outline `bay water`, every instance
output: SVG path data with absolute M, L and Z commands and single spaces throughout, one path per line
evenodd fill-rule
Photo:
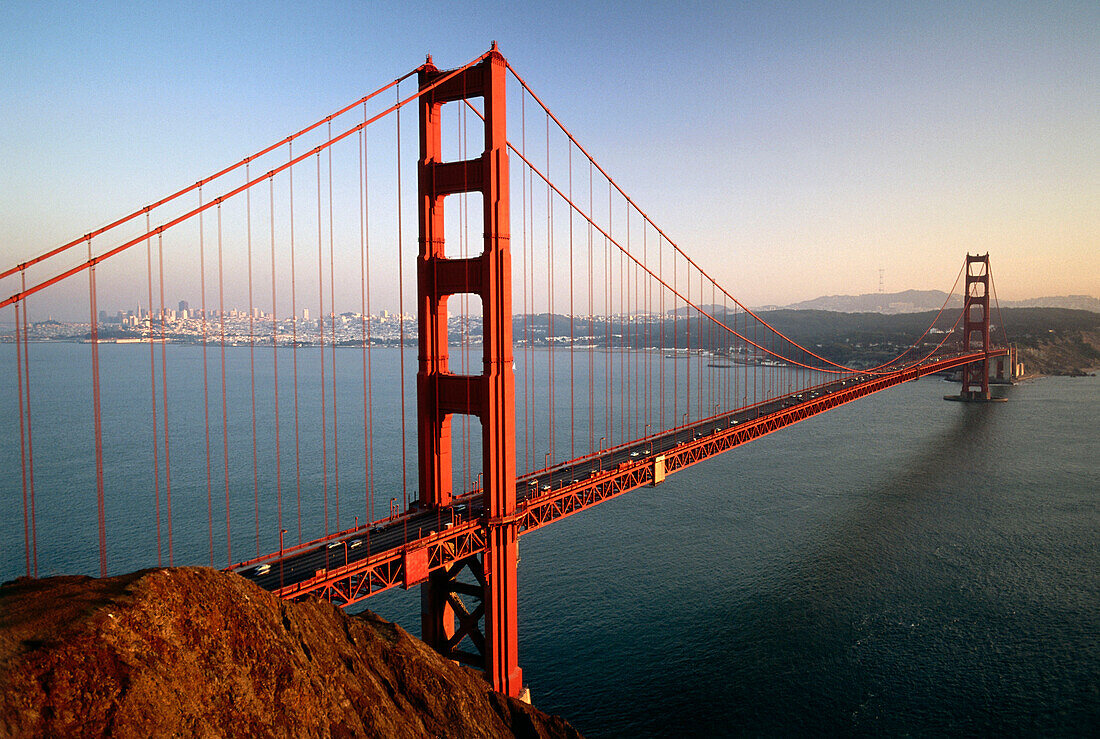
M 537 707 L 563 715 L 588 736 L 861 735 L 1095 735 L 1100 710 L 1100 379 L 1039 378 L 1011 388 L 1006 404 L 944 403 L 955 387 L 934 379 L 907 383 L 803 422 L 522 538 L 519 585 L 520 661 Z M 39 574 L 98 572 L 93 447 L 71 441 L 90 438 L 87 346 L 31 344 Z M 234 443 L 231 474 L 222 475 L 217 352 L 207 360 L 214 424 L 210 520 L 205 464 L 172 465 L 174 564 L 206 564 L 212 539 L 217 567 L 277 547 L 277 514 L 272 503 L 271 449 L 261 449 L 257 473 L 249 444 Z M 149 356 L 147 346 L 101 346 L 110 572 L 157 565 L 152 510 Z M 362 401 L 340 395 L 343 514 L 338 527 L 350 526 L 354 513 L 384 515 L 390 499 L 402 497 L 398 432 L 380 422 L 370 471 L 350 461 L 364 446 Z M 24 559 L 16 383 L 4 381 L 0 396 L 5 432 L 0 448 L 0 517 L 3 529 L 0 580 L 24 574 Z M 169 424 L 174 459 L 204 460 L 201 347 L 170 347 Z M 317 463 L 317 432 L 302 424 L 304 519 L 307 535 L 321 525 L 317 491 L 329 467 Z M 288 424 L 288 352 L 280 350 L 283 514 L 286 526 L 298 490 Z M 390 590 L 365 605 L 418 634 L 419 594 Z M 230 440 L 250 439 L 250 398 L 231 380 L 226 402 Z M 228 348 L 228 374 L 240 381 L 249 370 L 247 348 Z M 392 391 L 376 400 L 374 412 L 393 420 L 401 395 Z M 303 414 L 316 414 L 319 389 L 311 379 L 301 391 Z M 229 486 L 234 553 L 226 551 L 224 490 Z M 14 380 L 14 351 L 0 350 L 0 376 Z M 260 490 L 260 533 L 252 543 L 255 487 Z M 268 395 L 258 402 L 259 425 L 272 422 Z M 519 440 L 532 468 L 543 446 Z M 319 350 L 300 348 L 305 374 Z M 374 477 L 374 496 L 365 498 L 368 474 Z M 392 349 L 379 367 L 398 365 Z M 258 388 L 270 362 L 262 355 Z M 358 366 L 341 356 L 341 373 Z M 350 373 L 340 387 L 355 387 Z

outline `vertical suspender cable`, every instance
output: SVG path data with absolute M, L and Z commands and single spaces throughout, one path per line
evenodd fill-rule
M 639 272 L 638 263 L 631 263 L 631 270 L 633 274 L 633 303 L 632 320 L 634 327 L 633 333 L 634 337 L 632 348 L 634 360 L 635 414 L 635 428 L 636 436 L 644 436 L 646 416 L 645 394 L 643 385 L 644 375 L 644 357 L 641 350 L 644 345 L 644 324 L 641 320 L 644 304 Z M 643 256 L 644 248 L 645 223 L 643 218 L 642 224 L 643 236 Z
M 612 246 L 610 239 L 605 237 L 605 266 L 607 322 L 607 363 L 605 376 L 606 380 L 606 420 L 607 430 L 606 439 L 608 447 L 614 446 L 614 389 L 613 378 L 614 356 L 613 327 L 613 284 L 612 269 L 613 265 Z M 607 233 L 612 234 L 612 190 L 609 182 L 608 191 L 608 224 Z
M 574 356 L 575 335 L 574 324 L 574 273 L 573 238 L 573 211 L 571 207 L 566 210 L 569 218 L 569 260 L 568 264 L 569 274 L 570 345 L 569 351 L 570 361 L 570 459 L 576 459 L 575 446 L 575 379 Z M 569 200 L 571 206 L 573 201 L 572 176 L 572 142 L 568 142 L 568 176 Z
M 169 558 L 169 567 L 174 564 L 174 547 L 171 490 L 169 429 L 168 422 L 168 398 L 165 307 L 163 234 L 158 232 L 158 256 L 159 290 L 161 318 L 160 327 L 161 361 L 162 417 L 163 425 L 166 519 Z
M 469 293 L 463 292 L 461 298 L 461 338 L 459 348 L 461 375 L 471 375 L 469 347 Z M 469 414 L 461 414 L 460 430 L 462 481 L 462 492 L 471 490 L 470 481 L 471 453 L 470 438 L 471 434 Z M 459 204 L 459 254 L 465 261 L 469 255 L 468 244 L 468 188 L 467 170 L 463 168 L 463 190 Z M 466 107 L 462 107 L 456 122 L 458 131 L 459 159 L 464 162 L 467 158 L 467 122 Z M 470 281 L 468 260 L 463 262 L 464 284 L 468 285 Z M 466 384 L 466 408 L 472 407 L 470 385 Z M 442 509 L 436 507 L 437 525 L 442 526 Z M 435 412 L 437 418 L 441 417 L 437 396 Z M 463 75 L 463 94 L 464 100 L 466 95 L 466 77 Z M 450 343 L 448 325 L 447 342 Z M 448 321 L 450 315 L 448 304 Z
M 159 448 L 157 410 L 155 347 L 151 324 L 145 332 L 149 348 L 152 434 L 151 438 L 152 444 L 153 478 L 157 551 L 157 563 L 158 567 L 162 565 L 161 524 L 160 515 L 160 489 Z M 148 305 L 152 306 L 153 299 L 151 253 L 151 240 L 146 238 L 147 256 L 147 271 Z M 146 211 L 146 232 L 150 232 L 150 216 Z
M 638 353 L 636 349 L 639 332 L 637 321 L 637 312 L 638 302 L 636 264 L 632 261 L 627 261 L 626 287 L 627 303 L 627 352 L 627 383 L 631 390 L 629 397 L 632 412 L 630 438 L 637 438 L 639 429 L 639 391 L 637 365 Z M 630 243 L 630 231 L 628 218 L 627 227 L 627 242 Z M 626 210 L 629 216 L 630 208 L 629 203 Z
M 631 438 L 640 438 L 643 427 L 642 421 L 644 409 L 642 402 L 643 396 L 641 391 L 640 356 L 639 348 L 641 340 L 641 324 L 639 320 L 640 300 L 637 263 L 632 260 L 627 262 L 628 272 L 627 279 L 630 335 L 628 373 L 632 374 L 632 399 L 633 417 Z M 634 239 L 635 245 L 638 239 L 635 233 Z
M 291 282 L 292 371 L 293 377 L 294 415 L 297 527 L 298 544 L 302 544 L 301 505 L 301 471 L 298 372 L 297 352 L 298 338 L 297 334 L 296 285 L 294 199 L 293 166 L 289 166 L 288 171 L 289 200 L 288 204 L 290 235 L 289 242 Z M 293 162 L 292 142 L 288 142 L 288 160 Z
M 632 262 L 631 267 L 633 278 L 633 307 L 632 314 L 633 332 L 632 355 L 634 359 L 635 435 L 639 437 L 644 435 L 646 416 L 645 394 L 643 385 L 644 377 L 644 357 L 641 350 L 644 345 L 644 324 L 641 319 L 644 303 L 639 273 L 639 264 Z M 643 240 L 644 245 L 645 225 L 644 218 L 642 222 Z
M 278 314 L 276 268 L 274 177 L 269 179 L 269 214 L 272 286 L 271 299 L 273 386 L 274 442 L 275 463 L 274 468 L 277 504 L 277 524 L 281 542 L 284 529 L 283 518 L 281 464 L 281 454 L 278 387 L 279 383 L 278 354 Z M 280 562 L 280 575 L 282 578 L 282 562 Z M 280 588 L 284 584 L 280 580 Z
M 530 450 L 531 458 L 527 471 L 535 470 L 535 452 L 537 448 L 536 401 L 535 385 L 537 380 L 537 369 L 535 365 L 537 357 L 534 347 L 534 317 L 537 312 L 537 303 L 535 285 L 534 184 L 532 171 L 529 167 L 525 172 L 527 196 L 527 201 L 524 206 L 527 217 L 524 224 L 524 237 L 528 245 L 527 270 L 523 277 L 528 283 L 528 292 L 530 296 L 530 316 L 527 338 L 528 357 L 526 364 L 530 377 Z
M 749 348 L 743 338 L 740 347 L 742 351 L 742 358 L 744 361 L 744 379 L 742 387 L 743 394 L 742 403 L 742 407 L 748 407 L 748 396 L 750 381 L 750 365 Z M 747 338 L 749 315 L 747 311 L 741 310 L 743 324 L 740 335 Z
M 316 158 L 317 215 L 318 276 L 319 304 L 318 329 L 320 344 L 320 399 L 321 421 L 320 429 L 321 449 L 324 536 L 328 537 L 329 529 L 327 443 L 326 381 L 325 366 L 325 337 L 324 322 L 325 314 L 323 267 L 322 207 L 321 182 L 321 159 L 319 151 Z
M 587 338 L 588 350 L 588 374 L 589 396 L 588 406 L 589 420 L 589 455 L 595 451 L 595 429 L 594 366 L 594 350 L 595 344 L 594 321 L 595 310 L 593 284 L 593 236 L 591 220 L 587 223 L 588 251 L 588 302 L 587 306 L 588 318 L 588 334 Z M 589 172 L 589 213 L 594 217 L 593 167 L 590 161 Z
M 634 276 L 634 333 L 635 383 L 636 431 L 643 435 L 646 430 L 648 410 L 645 381 L 646 358 L 642 351 L 645 345 L 645 336 L 646 325 L 643 319 L 645 307 L 644 294 L 640 277 L 639 264 L 633 263 L 632 268 Z M 646 225 L 643 218 L 642 223 L 643 253 L 643 264 L 645 261 L 645 237 Z
M 529 173 L 525 170 L 521 176 L 522 197 L 521 202 L 521 246 L 523 258 L 523 266 L 521 272 L 523 308 L 523 340 L 524 430 L 524 472 L 531 471 L 529 426 L 531 414 L 531 400 L 528 393 L 530 366 L 530 338 L 528 320 L 528 281 L 533 269 L 529 261 L 527 239 L 528 197 L 527 188 Z M 526 91 L 521 90 L 521 154 L 526 157 L 526 122 L 525 109 Z
M 15 316 L 15 344 L 17 364 L 17 376 L 19 411 L 20 443 L 20 453 L 22 485 L 26 576 L 32 577 L 31 560 L 30 525 L 29 520 L 27 467 L 25 425 L 25 415 L 22 358 L 22 338 L 20 320 L 20 308 L 22 300 L 14 304 Z
M 459 373 L 465 377 L 471 374 L 469 347 L 469 293 L 462 292 L 458 301 L 458 312 L 459 338 L 457 344 L 459 359 Z M 460 460 L 461 476 L 460 488 L 463 493 L 470 490 L 471 444 L 470 414 L 461 414 L 459 418 L 452 418 L 452 431 L 455 424 L 459 425 Z M 466 179 L 464 170 L 464 190 L 460 195 L 457 206 L 459 213 L 459 243 L 458 254 L 464 261 L 469 255 L 467 239 L 467 221 L 469 193 L 465 191 Z M 463 125 L 465 117 L 464 108 L 458 117 L 460 150 L 459 159 L 465 162 L 466 156 Z M 469 263 L 463 262 L 464 284 L 469 284 Z M 448 304 L 447 342 L 450 346 L 450 304 Z M 466 405 L 470 407 L 471 394 L 469 382 L 466 386 Z M 442 508 L 436 508 L 437 524 L 442 525 Z M 437 397 L 435 413 L 437 417 L 442 417 Z M 452 468 L 455 459 L 452 435 Z M 454 492 L 453 469 L 452 470 L 452 493 Z
M 554 456 L 555 431 L 554 424 L 554 380 L 553 321 L 554 317 L 553 310 L 554 303 L 553 298 L 553 196 L 551 187 L 547 184 L 547 303 L 547 357 L 548 379 L 548 445 L 551 457 Z M 550 141 L 549 137 L 550 123 L 549 116 L 545 116 L 546 126 L 546 174 L 548 182 L 550 177 Z
M 685 270 L 686 274 L 685 279 L 686 286 L 685 291 L 685 306 L 687 353 L 686 378 L 686 398 L 685 409 L 687 412 L 687 419 L 691 420 L 692 403 L 691 388 L 692 356 L 691 326 L 693 314 L 690 307 L 691 301 L 690 291 L 692 282 L 690 267 L 686 265 Z
M 998 298 L 992 273 L 990 269 L 989 273 L 989 277 L 991 289 L 994 299 L 994 303 L 996 308 L 998 321 L 1001 329 L 1003 339 L 1006 347 L 1008 347 L 1009 341 L 1005 324 L 1002 316 Z M 1015 372 L 1015 368 L 1012 368 L 1011 372 Z
M 260 540 L 258 461 L 255 386 L 255 327 L 254 322 L 255 314 L 253 292 L 252 244 L 251 231 L 251 188 L 246 193 L 246 234 L 249 302 L 249 356 L 252 434 L 252 449 L 256 553 L 257 557 L 261 555 Z M 249 171 L 249 165 L 246 163 L 246 181 L 250 180 Z
M 665 343 L 665 325 L 666 321 L 665 304 L 665 289 L 659 289 L 659 339 L 657 360 L 659 364 L 659 397 L 660 403 L 659 426 L 662 431 L 666 429 L 665 406 L 665 366 L 664 353 L 667 349 Z M 664 281 L 663 237 L 658 233 L 657 257 L 659 280 Z
M 620 370 L 624 376 L 620 378 L 625 389 L 623 397 L 625 412 L 623 420 L 623 442 L 633 437 L 633 417 L 631 379 L 631 329 L 630 278 L 628 272 L 628 264 L 624 252 L 620 251 L 620 305 L 622 336 L 622 349 Z M 625 230 L 626 252 L 630 252 L 630 204 L 625 203 Z
M 764 375 L 764 370 L 760 363 L 763 359 L 763 355 L 759 347 L 760 340 L 758 336 L 758 331 L 760 322 L 757 318 L 753 323 L 753 334 L 754 352 L 755 358 L 753 374 L 753 396 L 754 406 L 761 399 L 763 394 L 758 397 L 758 387 L 760 384 L 757 380 L 758 375 Z
M 643 284 L 646 298 L 642 301 L 642 314 L 644 322 L 644 336 L 640 346 L 645 353 L 643 359 L 643 370 L 645 378 L 644 393 L 645 412 L 644 416 L 645 432 L 651 430 L 651 360 L 649 348 L 651 344 L 651 325 L 650 318 L 652 313 L 651 296 L 651 290 L 652 280 L 645 280 Z M 643 263 L 649 266 L 648 256 L 647 225 L 644 219 L 642 223 L 643 253 Z
M 219 294 L 220 356 L 221 390 L 222 399 L 223 453 L 224 489 L 226 521 L 227 566 L 232 564 L 230 514 L 229 460 L 228 410 L 226 384 L 226 357 L 225 352 L 226 330 L 225 326 L 226 314 L 224 303 L 224 277 L 222 221 L 222 207 L 220 202 L 217 207 L 218 274 Z
M 624 389 L 625 377 L 624 367 L 625 359 L 625 337 L 626 333 L 625 320 L 625 310 L 624 301 L 625 297 L 624 284 L 624 273 L 625 257 L 621 249 L 618 253 L 619 260 L 618 279 L 618 321 L 619 331 L 617 335 L 619 339 L 618 357 L 619 361 L 618 377 L 619 387 L 619 418 L 620 442 L 625 442 L 628 438 L 626 432 L 627 417 L 629 412 L 628 397 Z M 628 207 L 625 211 L 625 219 L 628 229 L 629 221 L 629 211 Z
M 37 562 L 37 541 L 33 443 L 32 412 L 29 351 L 28 312 L 27 300 L 23 299 L 22 331 L 23 347 L 23 383 L 26 395 L 26 422 L 27 476 L 29 487 L 31 554 L 32 574 L 36 579 L 38 575 Z M 25 270 L 21 270 L 21 290 L 26 291 Z
M 474 478 L 472 467 L 473 463 L 473 445 L 471 419 L 471 414 L 462 414 L 464 483 L 463 492 L 471 491 Z M 463 169 L 463 190 L 460 215 L 461 225 L 461 253 L 464 259 L 468 261 L 470 254 L 470 245 L 469 232 L 470 222 L 469 213 L 468 170 Z M 463 374 L 470 375 L 472 371 L 469 293 L 463 293 L 462 298 L 463 311 L 462 330 Z M 468 160 L 468 126 L 467 107 L 464 105 L 459 123 L 461 134 L 460 140 L 462 148 L 461 157 L 463 161 Z M 464 284 L 470 284 L 470 262 L 464 261 Z M 471 394 L 472 385 L 466 384 L 466 404 L 468 409 L 473 406 Z M 466 83 L 467 77 L 463 75 L 463 96 L 466 100 L 467 90 Z M 441 518 L 436 521 L 442 526 Z
M 27 490 L 27 469 L 25 451 L 26 444 L 25 437 L 25 425 L 23 395 L 22 353 L 22 344 L 20 320 L 20 308 L 21 302 L 16 302 L 14 306 L 15 316 L 15 343 L 17 366 L 17 377 L 19 412 L 20 448 L 24 533 L 26 576 L 31 577 L 30 541 Z
M 407 458 L 405 378 L 405 329 L 404 304 L 404 286 L 403 277 L 404 271 L 403 250 L 402 203 L 401 138 L 400 115 L 400 107 L 396 112 L 396 152 L 397 174 L 397 226 L 399 289 L 399 357 L 401 412 L 402 467 L 402 488 L 403 510 L 408 510 L 407 466 Z M 406 517 L 404 525 L 404 541 L 408 541 L 408 522 Z M 398 100 L 400 100 L 399 85 L 398 86 Z
M 714 401 L 715 393 L 714 383 L 715 379 L 713 372 L 707 372 L 707 409 L 708 415 L 715 413 L 716 410 Z M 713 356 L 715 348 L 714 321 L 708 322 L 707 341 L 707 352 Z M 711 306 L 715 306 L 715 301 L 714 288 L 712 283 L 712 289 Z
M 98 317 L 96 303 L 95 265 L 93 263 L 89 270 L 89 290 L 90 324 L 92 387 L 94 428 L 94 441 L 96 476 L 97 512 L 99 540 L 100 577 L 106 577 L 106 530 L 103 470 L 102 425 L 99 373 L 98 328 Z M 88 259 L 92 259 L 91 238 L 87 241 Z
M 714 380 L 714 396 L 713 403 L 717 406 L 717 410 L 723 413 L 727 410 L 726 395 L 729 377 L 728 373 L 718 373 Z M 728 353 L 725 348 L 729 337 L 728 332 L 716 330 L 712 351 L 715 357 L 715 363 L 728 364 Z M 721 310 L 721 324 L 728 326 L 729 324 L 724 295 Z M 717 298 L 712 291 L 712 300 Z M 715 312 L 719 308 L 715 302 Z
M 703 324 L 702 322 L 703 318 L 701 314 L 697 317 L 698 325 L 697 338 L 700 352 L 697 358 L 697 371 L 698 375 L 697 388 L 697 398 L 698 418 L 704 418 L 710 415 L 709 409 L 703 407 L 703 380 L 704 362 L 702 357 L 702 353 L 706 347 L 702 328 Z M 704 290 L 704 276 L 700 270 L 699 278 L 700 282 L 698 301 L 701 306 L 705 299 Z
M 329 243 L 329 275 L 330 319 L 332 323 L 330 335 L 332 384 L 333 444 L 333 483 L 335 508 L 334 515 L 337 530 L 340 530 L 339 483 L 338 424 L 337 406 L 336 333 L 334 258 L 334 222 L 332 145 L 327 148 L 328 164 Z M 331 142 L 331 119 L 328 123 L 328 137 Z
M 249 353 L 252 441 L 252 449 L 256 553 L 257 557 L 261 555 L 260 540 L 258 461 L 255 389 L 255 315 L 253 291 L 253 277 L 251 223 L 251 188 L 246 193 L 246 235 L 249 303 L 248 311 L 249 321 Z M 246 163 L 245 173 L 246 181 L 250 181 L 249 164 Z
M 678 380 L 679 370 L 678 317 L 679 288 L 678 277 L 678 268 L 675 251 L 671 253 L 673 273 L 673 288 L 674 292 L 672 300 L 674 361 L 673 366 L 673 413 L 672 424 L 678 427 L 681 421 L 681 417 L 678 410 L 680 386 Z
M 731 346 L 731 342 L 732 336 L 727 333 L 724 336 L 724 354 L 726 363 L 731 365 L 729 374 L 726 377 L 723 396 L 724 410 L 728 411 L 733 409 L 732 397 L 733 383 L 736 378 L 733 369 Z M 723 296 L 723 323 L 730 324 L 729 313 L 728 298 Z
M 530 272 L 528 276 L 530 283 L 531 306 L 532 314 L 530 324 L 531 333 L 529 341 L 531 357 L 530 362 L 531 388 L 531 463 L 530 470 L 534 470 L 537 464 L 538 434 L 541 425 L 537 421 L 536 387 L 540 384 L 538 376 L 538 358 L 534 343 L 536 333 L 535 318 L 537 314 L 536 267 L 536 249 L 535 222 L 536 218 L 534 174 L 531 168 L 528 168 L 527 175 L 529 179 L 528 188 L 529 202 L 527 208 L 529 219 L 527 226 L 528 240 L 530 251 Z
M 359 133 L 360 157 L 359 187 L 360 191 L 361 304 L 362 358 L 363 364 L 364 442 L 365 520 L 370 523 L 374 521 L 372 464 L 373 424 L 373 413 L 371 393 L 372 384 L 370 346 L 370 315 L 369 282 L 367 268 L 369 262 L 368 199 L 367 182 L 368 170 L 366 133 L 362 129 Z M 364 103 L 363 112 L 365 122 L 367 114 Z M 370 527 L 367 531 L 369 552 Z
M 202 337 L 203 391 L 205 458 L 206 486 L 207 491 L 209 560 L 210 566 L 214 567 L 214 548 L 212 514 L 212 485 L 210 451 L 210 430 L 208 386 L 207 331 L 207 314 L 205 280 L 205 250 L 203 212 L 199 212 L 200 285 L 200 307 L 202 315 L 201 325 Z M 202 205 L 202 187 L 198 191 L 199 204 Z M 152 305 L 150 305 L 149 323 L 152 328 Z

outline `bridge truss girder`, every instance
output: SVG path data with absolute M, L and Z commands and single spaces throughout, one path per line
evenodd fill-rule
M 354 604 L 395 586 L 409 588 L 430 580 L 431 574 L 444 569 L 457 575 L 463 565 L 474 572 L 474 568 L 462 562 L 472 559 L 480 561 L 488 547 L 488 523 L 485 517 L 459 522 L 399 547 L 366 557 L 347 566 L 318 571 L 314 578 L 275 591 L 281 598 L 296 599 L 319 596 L 342 606 Z M 731 427 L 721 427 L 721 416 L 701 424 L 714 423 L 718 428 L 713 432 L 661 453 L 666 476 L 771 433 L 847 403 L 908 381 L 982 361 L 986 355 L 985 351 L 941 359 L 927 365 L 870 379 Z M 653 483 L 656 460 L 651 457 L 628 462 L 566 486 L 519 501 L 507 521 L 522 536 L 612 498 Z M 460 622 L 442 646 L 449 650 L 447 643 L 463 629 Z M 990 358 L 1008 354 L 1007 348 L 989 351 Z M 468 591 L 453 588 L 454 595 L 469 595 Z

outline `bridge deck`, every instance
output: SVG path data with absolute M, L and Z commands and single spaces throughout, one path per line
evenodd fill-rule
M 726 413 L 566 463 L 517 479 L 517 508 L 512 517 L 522 535 L 636 488 L 652 484 L 659 463 L 666 475 L 843 404 L 904 382 L 967 364 L 984 357 L 979 353 L 944 357 L 920 366 L 886 374 L 866 374 L 845 378 L 733 412 Z M 239 564 L 228 568 L 285 598 L 320 596 L 346 606 L 394 586 L 410 587 L 424 581 L 429 572 L 485 550 L 481 494 L 475 490 L 459 497 L 444 509 L 412 511 L 384 522 L 359 527 Z M 1006 353 L 1002 350 L 989 353 L 991 357 Z

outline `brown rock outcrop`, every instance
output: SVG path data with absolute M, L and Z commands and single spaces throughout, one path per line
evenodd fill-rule
M 40 580 L 21 578 L 0 587 L 0 736 L 277 736 L 342 737 L 502 736 L 569 737 L 580 736 L 566 721 L 491 691 L 479 674 L 446 660 L 398 626 L 369 613 L 351 617 L 324 602 L 285 603 L 242 578 L 205 568 L 155 569 L 112 578 L 56 577 Z

